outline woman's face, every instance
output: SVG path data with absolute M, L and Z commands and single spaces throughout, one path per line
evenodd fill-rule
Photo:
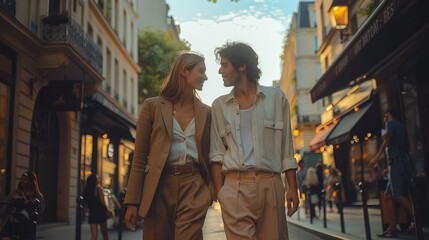
M 27 175 L 23 175 L 20 180 L 21 185 L 23 186 L 27 186 L 29 184 L 30 180 L 28 176 Z
M 184 70 L 184 75 L 187 85 L 193 89 L 196 89 L 200 91 L 202 90 L 204 82 L 208 79 L 206 75 L 206 68 L 205 63 L 206 62 L 202 61 L 196 65 L 190 70 Z

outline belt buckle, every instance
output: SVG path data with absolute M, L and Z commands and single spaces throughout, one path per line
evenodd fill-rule
M 180 175 L 181 173 L 181 172 L 176 164 L 174 167 L 174 175 Z

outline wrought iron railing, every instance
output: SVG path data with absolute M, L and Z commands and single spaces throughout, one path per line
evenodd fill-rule
M 72 20 L 69 16 L 65 15 L 58 15 L 54 16 L 48 16 L 43 19 L 43 40 L 50 43 L 58 42 L 62 42 L 71 45 L 76 51 L 80 53 L 83 58 L 90 64 L 100 73 L 102 73 L 102 61 L 103 56 L 101 48 L 93 41 L 92 37 L 83 30 L 81 26 Z
M 0 0 L 0 7 L 10 14 L 11 16 L 15 17 L 16 15 L 16 1 L 14 0 Z
M 321 123 L 321 119 L 320 115 L 300 115 L 298 118 L 298 122 L 301 123 L 315 124 L 319 124 Z

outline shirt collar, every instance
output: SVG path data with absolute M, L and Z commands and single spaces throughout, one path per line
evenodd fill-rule
M 256 98 L 257 100 L 260 96 L 264 96 L 267 95 L 266 88 L 262 86 L 258 83 L 257 84 L 256 94 Z M 225 102 L 228 103 L 232 102 L 235 97 L 235 93 L 234 95 L 235 86 L 227 95 Z

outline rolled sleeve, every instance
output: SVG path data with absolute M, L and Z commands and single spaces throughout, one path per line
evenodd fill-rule
M 210 152 L 209 156 L 210 158 L 210 162 L 223 163 L 224 161 L 224 155 L 226 151 L 226 149 L 222 140 L 219 133 L 219 127 L 221 123 L 222 116 L 221 116 L 219 111 L 221 111 L 220 107 L 219 102 L 215 100 L 213 103 L 212 108 L 212 114 L 210 142 Z
M 296 160 L 294 157 L 289 157 L 291 158 L 287 158 L 283 159 L 283 172 L 290 169 L 297 169 L 298 167 Z
M 290 106 L 288 101 L 285 95 L 283 95 L 283 111 L 284 133 L 284 146 L 283 167 L 283 172 L 290 169 L 297 169 L 298 165 L 295 158 L 294 157 L 294 149 L 291 131 L 290 116 Z

